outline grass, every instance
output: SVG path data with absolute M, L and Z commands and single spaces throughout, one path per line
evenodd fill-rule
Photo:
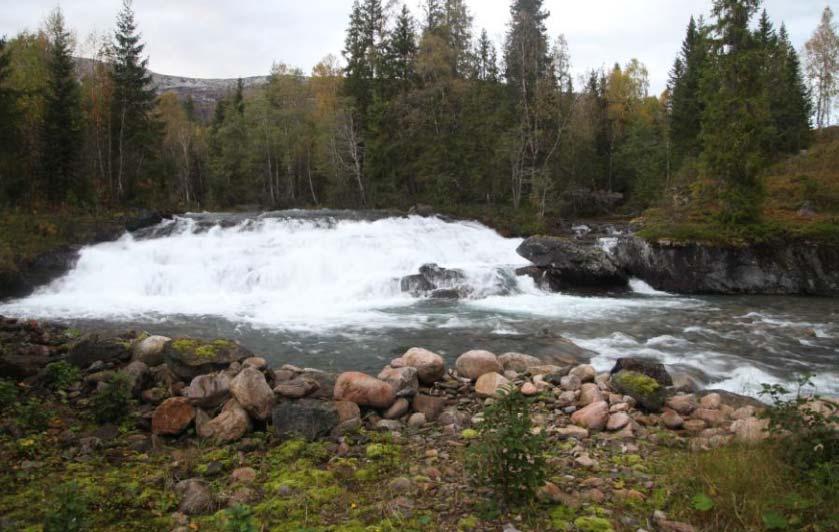
M 730 446 L 703 452 L 674 451 L 660 462 L 661 473 L 666 480 L 670 494 L 666 510 L 670 518 L 692 523 L 702 530 L 726 531 L 761 530 L 836 530 L 839 525 L 839 493 L 806 480 L 783 460 L 773 443 L 754 446 Z
M 666 240 L 674 242 L 698 242 L 715 245 L 737 245 L 792 240 L 817 241 L 839 245 L 839 126 L 818 132 L 812 146 L 807 152 L 787 157 L 769 167 L 762 175 L 763 198 L 759 222 L 737 226 L 722 225 L 718 220 L 719 208 L 716 201 L 717 184 L 711 179 L 688 179 L 689 184 L 680 187 L 681 200 L 670 205 L 663 205 L 647 210 L 640 220 L 644 228 L 638 234 L 649 240 Z M 798 212 L 804 205 L 809 205 L 815 212 L 805 217 Z

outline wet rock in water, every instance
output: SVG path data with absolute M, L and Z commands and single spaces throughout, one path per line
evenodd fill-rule
M 295 378 L 281 383 L 274 388 L 274 392 L 279 396 L 290 399 L 298 399 L 306 397 L 318 390 L 319 386 L 317 382 L 306 378 Z
M 275 431 L 282 440 L 295 437 L 301 437 L 309 441 L 314 441 L 327 436 L 340 423 L 340 417 L 335 404 L 331 402 L 307 399 L 303 399 L 296 401 L 284 401 L 275 406 L 272 413 L 272 420 Z
M 390 384 L 396 393 L 397 397 L 410 397 L 416 394 L 419 388 L 418 371 L 415 367 L 406 366 L 398 368 L 387 367 L 379 373 L 378 379 Z
M 485 373 L 479 377 L 475 385 L 475 391 L 478 396 L 484 398 L 495 397 L 501 390 L 510 385 L 510 381 L 503 376 L 497 373 Z
M 214 502 L 212 494 L 206 482 L 200 479 L 189 479 L 179 482 L 175 487 L 175 491 L 180 497 L 179 511 L 188 515 L 198 515 L 208 513 L 213 509 Z
M 643 374 L 632 371 L 624 370 L 612 375 L 610 383 L 612 387 L 619 393 L 632 397 L 640 408 L 652 412 L 656 412 L 660 411 L 664 404 L 665 398 L 665 389 L 653 378 Z
M 138 360 L 152 367 L 160 365 L 164 363 L 163 351 L 166 343 L 172 339 L 164 336 L 150 336 L 135 343 L 132 348 L 132 360 Z
M 198 435 L 204 438 L 227 442 L 235 441 L 241 439 L 251 428 L 251 422 L 247 412 L 238 402 L 236 399 L 230 399 L 224 406 L 220 414 L 216 417 L 196 427 Z
M 383 414 L 384 419 L 394 420 L 402 417 L 408 412 L 410 408 L 410 404 L 407 399 L 403 398 L 398 398 Z
M 263 373 L 252 367 L 245 367 L 230 383 L 230 392 L 247 412 L 257 419 L 264 420 L 270 418 L 275 399 L 273 391 L 268 384 Z
M 604 401 L 598 401 L 574 412 L 571 417 L 573 423 L 591 430 L 597 431 L 602 430 L 606 427 L 609 417 L 609 409 L 608 404 Z
M 613 375 L 623 371 L 630 371 L 648 376 L 656 381 L 663 387 L 672 386 L 673 382 L 672 378 L 663 364 L 650 359 L 630 357 L 619 358 L 616 362 L 610 373 Z
M 81 368 L 87 368 L 95 362 L 125 361 L 130 359 L 131 355 L 131 346 L 130 341 L 119 337 L 113 338 L 103 338 L 96 334 L 89 334 L 84 336 L 70 347 L 66 358 L 67 362 Z
M 184 396 L 190 399 L 192 403 L 203 408 L 214 408 L 225 402 L 230 397 L 230 377 L 224 372 L 212 373 L 214 374 L 199 375 L 192 380 L 189 386 L 185 388 L 183 392 Z
M 423 413 L 428 421 L 436 421 L 446 407 L 446 397 L 432 396 L 423 394 L 419 394 L 413 398 L 412 407 L 415 412 Z
M 526 239 L 516 251 L 520 255 L 533 263 L 537 267 L 533 273 L 539 274 L 536 282 L 541 281 L 554 290 L 581 288 L 627 288 L 629 279 L 626 274 L 605 251 L 596 246 L 581 244 L 570 240 L 554 237 L 538 236 Z
M 339 375 L 334 388 L 334 399 L 351 401 L 361 406 L 369 406 L 374 408 L 385 409 L 391 406 L 396 401 L 396 395 L 392 386 L 388 383 L 360 372 L 346 372 Z
M 173 397 L 165 401 L 155 409 L 152 418 L 152 433 L 160 435 L 177 435 L 187 429 L 195 418 L 196 414 L 195 408 L 190 404 L 189 399 L 182 397 Z
M 414 347 L 410 349 L 403 355 L 399 359 L 404 366 L 416 368 L 419 382 L 426 385 L 430 385 L 442 379 L 445 373 L 445 363 L 443 358 L 439 355 L 426 349 Z
M 676 395 L 667 399 L 666 404 L 667 406 L 682 416 L 691 414 L 698 406 L 697 398 L 692 394 L 686 394 L 682 395 Z
M 505 371 L 511 370 L 520 373 L 524 373 L 533 367 L 537 367 L 544 364 L 542 360 L 533 356 L 520 353 L 510 352 L 498 356 L 497 360 Z
M 473 350 L 462 354 L 456 361 L 455 365 L 458 373 L 461 377 L 475 381 L 484 374 L 491 373 L 502 373 L 503 369 L 495 354 L 484 350 Z
M 597 375 L 595 368 L 593 366 L 586 364 L 574 367 L 569 371 L 569 376 L 577 377 L 581 383 L 587 383 L 594 382 Z
M 222 339 L 207 341 L 189 338 L 177 338 L 165 344 L 163 352 L 164 360 L 174 374 L 184 379 L 191 379 L 197 376 L 227 369 L 230 364 L 241 361 L 252 356 L 248 350 L 234 342 Z
M 409 293 L 415 297 L 428 296 L 434 297 L 436 291 L 438 298 L 458 298 L 467 297 L 471 292 L 471 288 L 465 284 L 466 277 L 463 271 L 443 268 L 435 264 L 427 264 L 420 267 L 419 274 L 403 277 L 400 283 L 401 291 Z

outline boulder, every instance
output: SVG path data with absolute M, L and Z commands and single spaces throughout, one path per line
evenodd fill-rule
M 274 388 L 274 392 L 279 396 L 290 399 L 298 399 L 306 397 L 318 390 L 319 385 L 316 381 L 305 378 L 294 378 L 294 379 L 287 381 L 281 383 Z
M 222 404 L 229 399 L 230 393 L 230 378 L 224 371 L 212 374 L 200 375 L 191 380 L 190 385 L 183 390 L 184 396 L 190 399 L 192 403 L 203 408 L 214 408 Z
M 224 442 L 229 442 L 241 439 L 251 428 L 251 422 L 247 412 L 235 399 L 230 399 L 224 406 L 220 414 L 216 417 L 197 426 L 197 434 L 203 438 L 217 440 Z
M 438 298 L 454 298 L 467 297 L 472 290 L 465 283 L 465 275 L 462 271 L 443 268 L 435 264 L 425 264 L 419 270 L 419 274 L 403 277 L 400 283 L 401 291 L 409 293 L 415 297 L 431 296 Z
M 605 251 L 598 247 L 555 237 L 537 236 L 526 239 L 516 250 L 518 254 L 530 261 L 537 267 L 535 273 L 541 273 L 540 280 L 554 290 L 581 288 L 627 288 L 629 280 L 627 275 Z
M 458 373 L 462 377 L 475 381 L 481 376 L 487 373 L 501 373 L 504 371 L 495 354 L 482 350 L 473 350 L 462 354 L 456 361 L 455 365 Z
M 346 372 L 339 375 L 334 388 L 334 400 L 340 400 L 351 401 L 359 405 L 382 409 L 388 408 L 396 401 L 396 395 L 392 386 L 388 383 L 365 374 L 357 372 Z
M 588 430 L 580 426 L 574 425 L 568 425 L 570 426 L 555 429 L 555 434 L 561 439 L 574 438 L 580 440 L 588 438 L 589 434 Z
M 769 435 L 767 431 L 769 424 L 769 419 L 760 419 L 753 417 L 737 420 L 731 424 L 730 431 L 734 434 L 737 441 L 748 444 L 755 444 L 768 439 Z
M 308 396 L 308 398 L 319 399 L 332 400 L 337 377 L 335 374 L 313 369 L 306 369 L 299 373 L 298 377 L 314 381 L 318 384 L 318 388 Z
M 645 410 L 652 412 L 656 412 L 660 411 L 664 404 L 665 398 L 665 388 L 654 379 L 646 375 L 632 371 L 623 370 L 612 375 L 610 383 L 612 388 L 618 393 L 629 396 L 636 401 L 637 406 Z
M 430 385 L 442 379 L 445 373 L 445 363 L 443 358 L 439 355 L 423 348 L 410 348 L 400 359 L 405 366 L 412 367 L 417 369 L 417 376 L 421 384 Z
M 138 395 L 145 388 L 145 384 L 149 377 L 149 367 L 144 362 L 137 360 L 131 362 L 120 371 L 124 375 L 126 375 L 130 384 L 133 394 Z
M 339 422 L 343 423 L 355 419 L 360 419 L 361 415 L 361 411 L 359 407 L 356 403 L 349 401 L 335 401 L 334 404 L 339 417 Z
M 520 389 L 520 390 L 523 395 L 530 397 L 540 394 L 540 389 L 536 385 L 531 382 L 525 382 Z
M 152 433 L 159 435 L 175 435 L 179 434 L 188 428 L 195 418 L 197 412 L 186 397 L 174 397 L 166 400 L 155 409 L 152 416 Z
M 642 374 L 652 378 L 663 387 L 672 386 L 673 382 L 672 378 L 663 364 L 649 359 L 643 358 L 627 357 L 625 358 L 619 358 L 616 362 L 610 373 L 613 375 L 625 370 Z
M 164 336 L 149 336 L 135 343 L 132 348 L 132 360 L 140 361 L 151 367 L 157 366 L 164 363 L 163 351 L 166 343 L 172 339 Z
M 176 375 L 184 379 L 191 379 L 199 375 L 211 373 L 225 369 L 234 362 L 239 362 L 252 356 L 249 351 L 236 343 L 229 340 L 218 339 L 211 341 L 207 341 L 189 338 L 177 338 L 165 344 L 163 354 L 165 362 Z
M 617 431 L 623 428 L 629 424 L 631 420 L 628 414 L 624 412 L 618 412 L 610 415 L 605 428 L 609 431 Z
M 527 372 L 530 368 L 540 366 L 544 364 L 542 360 L 534 356 L 513 352 L 500 355 L 497 360 L 505 371 L 511 370 L 521 373 Z
M 418 371 L 415 367 L 407 366 L 398 368 L 387 367 L 379 373 L 378 379 L 390 384 L 398 397 L 410 397 L 416 394 L 419 386 Z
M 593 403 L 603 401 L 604 399 L 603 395 L 597 385 L 593 383 L 586 383 L 581 386 L 579 397 L 577 401 L 578 406 L 583 407 Z
M 179 511 L 188 515 L 196 515 L 208 513 L 212 511 L 214 504 L 213 497 L 209 487 L 206 482 L 200 479 L 189 479 L 178 482 L 175 486 L 175 491 L 180 497 Z
M 410 404 L 407 399 L 403 398 L 398 398 L 383 414 L 383 419 L 393 420 L 398 419 L 405 415 L 410 409 Z
M 415 428 L 420 427 L 426 424 L 427 422 L 425 415 L 422 413 L 414 413 L 409 417 L 408 422 L 408 426 Z
M 669 408 L 665 408 L 661 416 L 661 421 L 664 426 L 669 429 L 674 430 L 680 429 L 684 424 L 684 419 L 674 410 Z
M 251 367 L 258 370 L 263 370 L 267 368 L 268 364 L 264 358 L 260 357 L 250 357 L 242 360 L 242 367 Z
M 575 375 L 567 375 L 560 378 L 559 384 L 563 391 L 578 391 L 581 387 L 582 383 L 579 377 Z
M 287 439 L 295 437 L 301 437 L 308 441 L 314 441 L 328 436 L 340 422 L 338 410 L 333 402 L 307 399 L 303 399 L 295 401 L 282 401 L 272 410 L 272 422 L 277 435 L 282 439 Z
M 594 382 L 597 375 L 595 368 L 592 366 L 587 364 L 583 364 L 575 367 L 570 370 L 569 375 L 570 376 L 579 378 L 581 383 L 587 383 Z
M 96 362 L 128 361 L 131 356 L 131 345 L 130 341 L 118 337 L 104 338 L 97 334 L 89 334 L 84 336 L 72 345 L 69 350 L 66 358 L 67 362 L 81 368 L 87 368 Z
M 696 398 L 693 394 L 685 394 L 681 395 L 676 395 L 667 399 L 666 404 L 667 406 L 682 416 L 691 414 L 698 406 Z
M 591 404 L 581 409 L 574 412 L 571 417 L 571 421 L 575 424 L 588 429 L 597 431 L 605 428 L 610 417 L 608 404 L 604 401 L 600 401 Z
M 478 396 L 484 398 L 495 397 L 501 390 L 510 385 L 510 381 L 502 375 L 492 372 L 494 373 L 485 373 L 479 377 L 475 385 L 475 391 Z
M 264 420 L 270 417 L 275 398 L 273 391 L 268 384 L 263 373 L 252 367 L 245 367 L 230 383 L 230 392 L 244 409 L 256 419 Z
M 699 403 L 701 408 L 706 409 L 719 409 L 722 404 L 722 399 L 719 393 L 709 393 L 701 398 Z
M 413 398 L 412 407 L 415 412 L 423 413 L 428 421 L 436 421 L 446 407 L 446 397 L 431 396 L 422 394 L 418 394 Z
M 23 348 L 13 349 L 0 347 L 0 378 L 16 380 L 22 380 L 37 375 L 47 364 L 51 362 L 49 349 L 44 346 L 32 346 L 28 348 Z

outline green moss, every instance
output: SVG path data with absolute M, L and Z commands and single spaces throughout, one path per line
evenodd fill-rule
M 200 346 L 200 342 L 197 340 L 185 338 L 181 338 L 172 341 L 170 345 L 171 345 L 174 350 L 184 353 L 190 353 L 196 350 Z
M 593 516 L 585 516 L 575 519 L 574 524 L 581 532 L 613 532 L 614 530 L 610 522 L 604 518 Z
M 611 378 L 624 389 L 640 395 L 650 395 L 655 393 L 660 389 L 660 384 L 654 379 L 646 375 L 632 371 L 622 371 Z
M 550 509 L 549 516 L 552 528 L 559 531 L 566 531 L 571 530 L 572 526 L 571 522 L 575 519 L 575 511 L 567 506 L 560 505 Z
M 479 437 L 479 433 L 477 430 L 473 429 L 466 429 L 461 432 L 461 437 L 464 439 L 469 440 L 473 440 L 478 438 Z
M 477 528 L 480 522 L 478 518 L 472 515 L 468 515 L 460 519 L 457 524 L 458 530 L 465 530 L 463 531 L 473 530 Z

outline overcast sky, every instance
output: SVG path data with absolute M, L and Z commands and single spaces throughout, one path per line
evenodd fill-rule
M 275 61 L 301 67 L 307 73 L 325 54 L 340 54 L 352 0 L 134 0 L 138 23 L 146 42 L 151 69 L 159 73 L 196 77 L 235 77 L 266 74 Z M 580 74 L 591 69 L 636 57 L 648 65 L 653 93 L 662 90 L 691 14 L 707 14 L 712 0 L 546 0 L 545 5 L 551 12 L 548 27 L 552 38 L 564 33 L 568 41 L 575 73 Z M 122 0 L 0 0 L 0 35 L 12 36 L 23 29 L 37 29 L 51 9 L 60 3 L 70 27 L 76 32 L 80 46 L 79 55 L 88 55 L 83 43 L 91 32 L 110 32 Z M 839 0 L 765 0 L 764 4 L 775 24 L 786 23 L 796 47 L 800 50 L 815 28 L 824 7 L 828 5 L 839 15 Z M 471 0 L 469 4 L 475 19 L 476 34 L 484 27 L 495 41 L 502 42 L 509 16 L 509 0 Z M 406 0 L 407 5 L 418 15 L 418 0 Z

